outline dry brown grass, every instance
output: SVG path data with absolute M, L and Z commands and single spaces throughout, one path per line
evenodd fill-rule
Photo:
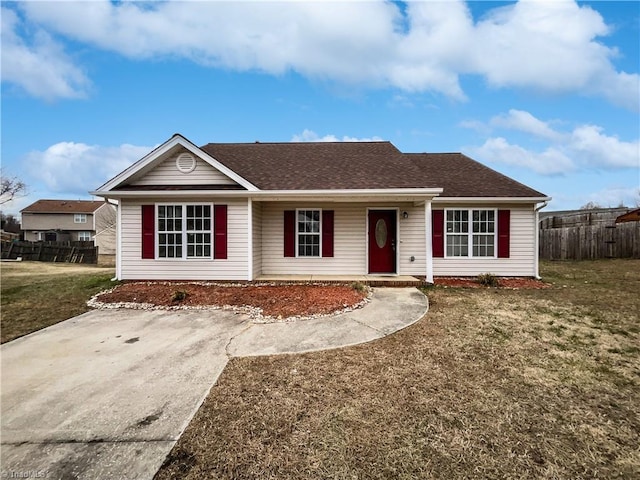
M 640 261 L 613 261 L 543 264 L 543 275 L 555 286 L 542 290 L 429 289 L 431 310 L 423 320 L 396 334 L 372 343 L 339 350 L 296 355 L 233 359 L 155 478 L 300 479 L 537 478 L 638 478 L 640 471 L 640 319 Z

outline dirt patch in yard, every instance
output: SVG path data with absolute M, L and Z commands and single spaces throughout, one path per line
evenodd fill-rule
M 262 315 L 282 319 L 292 317 L 320 315 L 356 308 L 367 298 L 367 289 L 347 285 L 248 285 L 230 286 L 215 284 L 156 282 L 124 283 L 111 291 L 97 296 L 97 300 L 105 304 L 124 304 L 128 306 L 140 304 L 170 308 L 211 306 L 218 307 L 247 307 L 260 310 Z
M 90 264 L 56 263 L 50 262 L 46 262 L 24 261 L 20 262 L 14 261 L 2 261 L 0 267 L 3 279 L 10 277 L 41 277 L 49 275 L 115 275 L 114 269 Z
M 524 278 L 519 277 L 515 278 L 497 278 L 498 288 L 515 289 L 540 289 L 549 288 L 551 285 L 540 280 L 529 278 Z M 438 286 L 470 288 L 485 288 L 485 286 L 481 285 L 477 278 L 471 277 L 438 277 L 434 279 L 434 284 Z

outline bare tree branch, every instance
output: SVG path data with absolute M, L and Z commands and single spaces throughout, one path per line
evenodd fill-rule
M 21 180 L 16 177 L 11 177 L 5 176 L 4 172 L 0 172 L 0 205 L 4 204 L 12 200 L 17 196 L 21 196 L 26 194 L 26 186 Z

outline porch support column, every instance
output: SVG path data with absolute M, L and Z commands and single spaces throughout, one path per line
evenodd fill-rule
M 427 198 L 425 201 L 425 237 L 426 271 L 426 282 L 432 284 L 433 284 L 433 264 L 432 241 L 432 198 Z
M 248 217 L 247 226 L 247 281 L 253 281 L 253 250 L 255 246 L 253 244 L 253 202 L 250 196 L 247 201 L 247 219 Z

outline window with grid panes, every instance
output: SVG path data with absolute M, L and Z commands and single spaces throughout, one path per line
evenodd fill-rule
M 158 210 L 158 258 L 182 258 L 182 233 L 183 227 L 182 220 L 182 213 L 183 207 L 180 205 L 159 205 Z
M 494 257 L 496 239 L 495 210 L 480 210 L 459 209 L 446 211 L 446 257 Z
M 187 205 L 186 210 L 186 234 L 187 258 L 211 257 L 211 205 Z
M 158 205 L 158 258 L 210 258 L 212 254 L 212 206 L 206 205 Z
M 320 257 L 320 242 L 321 228 L 320 226 L 321 210 L 297 210 L 297 248 L 298 256 L 303 257 Z

